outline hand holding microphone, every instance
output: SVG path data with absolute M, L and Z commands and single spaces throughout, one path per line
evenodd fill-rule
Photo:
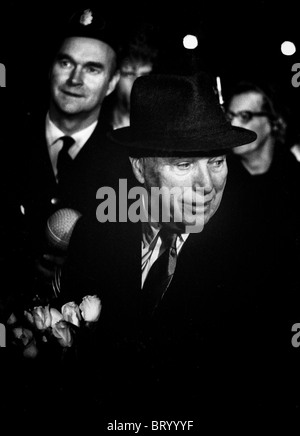
M 61 267 L 64 263 L 71 236 L 78 219 L 80 218 L 81 214 L 74 209 L 68 208 L 62 208 L 55 212 L 48 218 L 45 231 L 49 252 L 43 254 L 43 260 L 37 262 L 37 268 L 40 274 L 47 280 L 51 282 L 54 291 L 56 295 L 59 290 L 59 282 Z

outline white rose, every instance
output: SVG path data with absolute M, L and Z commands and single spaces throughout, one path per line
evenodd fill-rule
M 70 322 L 78 327 L 79 327 L 81 318 L 79 309 L 78 305 L 74 302 L 68 302 L 62 306 L 61 311 L 63 317 L 65 321 Z
M 33 317 L 36 328 L 40 330 L 44 330 L 51 326 L 51 318 L 50 313 L 49 306 L 44 306 L 46 307 L 41 306 L 37 306 L 36 308 L 35 306 L 32 312 Z
M 81 304 L 78 306 L 81 311 L 82 318 L 87 322 L 94 322 L 98 320 L 99 319 L 102 307 L 101 300 L 95 295 L 92 296 L 88 295 L 83 298 Z
M 54 325 L 58 322 L 63 319 L 63 315 L 56 309 L 55 308 L 51 308 L 50 310 L 51 320 L 51 327 L 53 328 Z
M 73 338 L 72 333 L 69 326 L 67 322 L 63 320 L 60 320 L 62 321 L 58 321 L 53 327 L 52 330 L 53 334 L 58 340 L 59 344 L 63 347 L 71 347 L 73 342 Z

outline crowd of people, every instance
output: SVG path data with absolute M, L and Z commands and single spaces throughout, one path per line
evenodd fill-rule
M 220 103 L 214 76 L 207 70 L 181 74 L 159 71 L 159 48 L 142 25 L 122 36 L 97 10 L 83 8 L 72 15 L 65 27 L 49 72 L 49 99 L 47 108 L 27 115 L 15 136 L 19 153 L 10 149 L 9 158 L 14 164 L 13 180 L 4 180 L 2 186 L 8 212 L 1 219 L 2 247 L 1 266 L 9 284 L 0 294 L 0 322 L 6 326 L 11 383 L 6 394 L 8 412 L 15 412 L 12 401 L 20 401 L 19 415 L 26 416 L 34 410 L 34 416 L 43 420 L 53 405 L 76 417 L 89 412 L 104 430 L 115 420 L 147 424 L 150 419 L 193 420 L 196 432 L 208 421 L 212 427 L 224 418 L 229 426 L 237 425 L 237 415 L 266 420 L 284 411 L 296 411 L 300 406 L 300 387 L 295 374 L 300 363 L 297 351 L 291 344 L 292 327 L 299 319 L 299 275 L 297 269 L 300 258 L 299 206 L 300 164 L 286 139 L 288 120 L 270 85 L 242 80 L 231 90 L 223 107 Z M 52 387 L 41 403 L 38 393 L 45 384 Z

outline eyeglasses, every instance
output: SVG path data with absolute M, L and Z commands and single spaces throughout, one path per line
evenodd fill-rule
M 269 118 L 270 114 L 266 112 L 254 112 L 246 110 L 242 111 L 240 111 L 235 113 L 230 111 L 227 111 L 226 115 L 227 119 L 231 122 L 234 118 L 238 118 L 239 119 L 241 123 L 246 124 L 252 120 L 254 116 L 255 117 L 261 117 L 265 116 Z

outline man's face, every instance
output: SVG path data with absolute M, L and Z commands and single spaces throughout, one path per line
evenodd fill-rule
M 120 71 L 120 79 L 117 85 L 116 90 L 119 99 L 123 106 L 126 111 L 130 112 L 130 97 L 133 84 L 136 79 L 137 78 L 151 73 L 153 68 L 151 63 L 145 63 L 141 61 L 125 60 L 121 66 Z
M 263 97 L 260 93 L 253 91 L 244 93 L 234 96 L 231 100 L 228 109 L 230 114 L 236 114 L 240 113 L 240 116 L 233 116 L 231 123 L 232 125 L 252 130 L 257 134 L 257 139 L 251 143 L 240 146 L 233 149 L 234 154 L 245 155 L 250 154 L 258 150 L 264 145 L 271 134 L 272 130 L 268 116 L 256 116 L 255 113 L 250 121 L 243 119 L 243 112 L 246 111 L 257 113 L 258 112 L 262 112 Z
M 169 209 L 170 222 L 165 224 L 173 229 L 185 232 L 188 225 L 190 227 L 196 224 L 202 223 L 202 228 L 194 232 L 202 230 L 203 226 L 207 223 L 217 210 L 220 204 L 225 186 L 227 177 L 227 165 L 225 156 L 217 156 L 219 157 L 175 158 L 163 158 L 159 157 L 153 158 L 144 158 L 138 159 L 138 167 L 142 170 L 138 173 L 134 164 L 134 160 L 132 160 L 134 172 L 139 181 L 144 184 L 149 196 L 154 205 Z M 179 188 L 180 195 L 172 197 L 170 203 L 170 197 L 164 193 L 160 198 L 153 198 L 154 187 L 159 188 L 166 188 L 166 193 L 175 188 Z M 181 214 L 182 222 L 176 222 L 176 215 L 178 211 L 185 211 Z M 150 214 L 153 215 L 153 207 Z
M 85 117 L 91 116 L 96 119 L 98 117 L 102 102 L 105 96 L 112 92 L 114 85 L 112 82 L 112 70 L 115 60 L 115 54 L 111 47 L 104 42 L 94 39 L 82 37 L 70 37 L 64 41 L 53 64 L 51 71 L 51 86 L 52 107 L 65 115 L 82 115 Z

